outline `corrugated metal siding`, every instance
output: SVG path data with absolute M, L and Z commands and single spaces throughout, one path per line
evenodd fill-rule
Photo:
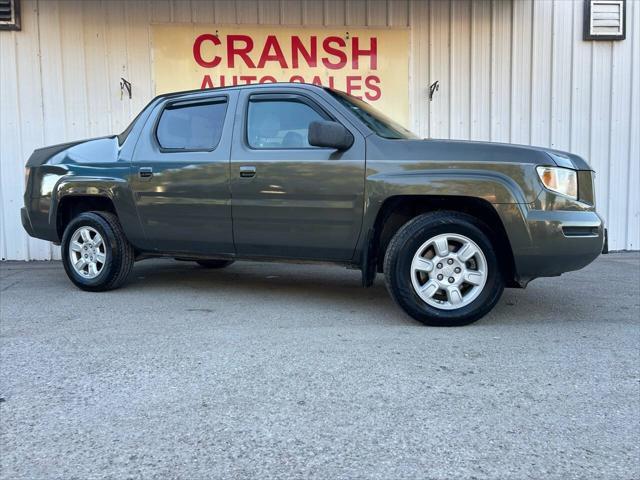
M 23 26 L 22 32 L 0 32 L 0 206 L 0 257 L 7 259 L 38 259 L 59 258 L 58 249 L 44 242 L 28 238 L 20 226 L 19 209 L 22 203 L 24 161 L 35 147 L 121 131 L 152 96 L 150 25 L 155 22 L 174 22 L 411 27 L 410 80 L 411 127 L 422 136 L 501 141 L 539 145 L 571 150 L 586 157 L 596 169 L 599 207 L 610 228 L 611 249 L 640 249 L 640 73 L 638 69 L 640 54 L 640 2 L 627 1 L 627 40 L 619 42 L 582 42 L 582 1 L 546 0 L 447 0 L 415 1 L 391 0 L 279 0 L 205 1 L 201 0 L 97 1 L 22 0 Z M 129 78 L 133 85 L 133 99 L 120 98 L 119 77 Z M 427 99 L 428 85 L 437 79 L 442 83 L 432 102 Z

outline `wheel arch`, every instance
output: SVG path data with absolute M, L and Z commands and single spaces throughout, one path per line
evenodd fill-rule
M 56 210 L 55 226 L 58 237 L 62 238 L 66 227 L 72 219 L 82 213 L 92 211 L 104 211 L 112 213 L 117 216 L 117 214 L 113 200 L 109 196 L 101 195 L 74 194 L 76 195 L 66 195 L 59 199 Z
M 64 178 L 57 184 L 52 196 L 49 223 L 60 240 L 68 223 L 74 216 L 87 211 L 105 211 L 116 215 L 129 241 L 135 246 L 144 236 L 139 220 L 132 195 L 127 182 L 124 178 L 111 178 L 72 177 Z
M 486 200 L 476 197 L 452 195 L 396 195 L 388 198 L 381 204 L 372 227 L 368 233 L 366 242 L 362 252 L 361 268 L 363 275 L 363 286 L 371 286 L 376 273 L 382 273 L 385 253 L 391 239 L 401 226 L 418 215 L 434 211 L 452 211 L 467 214 L 479 219 L 486 225 L 484 229 L 497 250 L 505 253 L 498 256 L 505 283 L 509 286 L 517 286 L 514 253 L 507 232 L 500 216 L 492 204 Z

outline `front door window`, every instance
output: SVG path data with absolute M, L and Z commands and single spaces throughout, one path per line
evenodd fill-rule
M 247 128 L 247 142 L 250 147 L 256 149 L 284 149 L 317 148 L 309 145 L 308 140 L 308 129 L 311 122 L 324 120 L 320 113 L 308 105 L 296 100 L 253 100 L 249 101 Z

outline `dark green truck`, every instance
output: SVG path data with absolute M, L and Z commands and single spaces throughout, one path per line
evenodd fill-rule
M 238 259 L 333 262 L 362 270 L 362 285 L 371 286 L 377 273 L 384 273 L 390 295 L 411 317 L 430 325 L 463 325 L 480 318 L 498 302 L 504 287 L 523 287 L 534 278 L 557 275 L 586 266 L 602 252 L 606 233 L 601 219 L 595 210 L 594 173 L 584 160 L 572 154 L 535 147 L 478 142 L 419 139 L 360 100 L 337 91 L 306 84 L 266 84 L 169 94 L 156 97 L 122 134 L 38 149 L 29 158 L 22 222 L 29 235 L 61 244 L 64 267 L 72 283 L 85 290 L 98 291 L 116 288 L 125 281 L 136 259 L 163 256 L 192 260 L 208 268 L 223 268 Z

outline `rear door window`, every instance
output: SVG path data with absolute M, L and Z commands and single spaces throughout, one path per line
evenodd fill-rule
M 212 101 L 193 103 L 184 103 L 170 104 L 164 109 L 158 124 L 156 134 L 158 142 L 162 149 L 173 151 L 177 150 L 188 151 L 210 151 L 216 148 L 221 138 L 227 107 L 227 99 L 217 99 Z

